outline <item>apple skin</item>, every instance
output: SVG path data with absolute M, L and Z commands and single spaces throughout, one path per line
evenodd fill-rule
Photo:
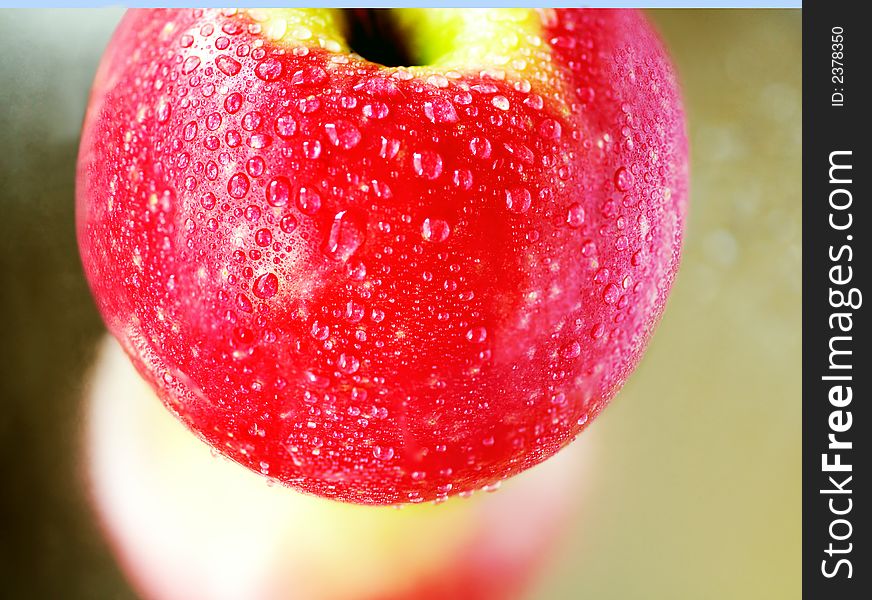
M 687 193 L 687 156 L 684 115 L 675 78 L 664 48 L 638 11 L 543 10 L 469 12 L 469 28 L 499 31 L 509 50 L 471 43 L 429 66 L 387 69 L 344 50 L 333 11 L 286 20 L 285 13 L 179 9 L 130 11 L 120 25 L 99 67 L 83 129 L 77 179 L 77 227 L 82 260 L 99 309 L 108 327 L 171 411 L 219 452 L 270 478 L 310 493 L 357 503 L 386 504 L 430 500 L 491 485 L 548 458 L 576 437 L 614 395 L 635 367 L 662 311 L 679 262 Z M 426 30 L 427 13 L 420 11 L 406 21 Z
M 95 511 L 124 572 L 143 598 L 154 600 L 432 600 L 447 598 L 470 600 L 505 600 L 522 597 L 554 553 L 588 485 L 581 486 L 577 475 L 591 473 L 592 438 L 510 482 L 495 493 L 477 493 L 469 498 L 453 498 L 439 504 L 409 505 L 399 508 L 348 505 L 304 495 L 280 486 L 268 486 L 262 477 L 213 454 L 164 409 L 149 385 L 138 374 L 116 341 L 108 338 L 102 342 L 85 393 L 85 473 Z

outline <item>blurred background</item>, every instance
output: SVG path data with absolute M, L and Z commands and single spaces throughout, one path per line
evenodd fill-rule
M 741 10 L 650 11 L 676 62 L 685 95 L 692 153 L 691 208 L 683 264 L 662 322 L 641 365 L 613 403 L 578 443 L 596 447 L 595 464 L 560 546 L 530 594 L 530 599 L 775 599 L 800 597 L 801 247 L 801 32 L 799 11 Z M 88 502 L 82 458 L 83 383 L 103 331 L 79 265 L 74 228 L 74 172 L 79 128 L 98 59 L 122 11 L 114 8 L 87 10 L 0 10 L 0 403 L 0 597 L 14 599 L 136 599 L 105 542 Z

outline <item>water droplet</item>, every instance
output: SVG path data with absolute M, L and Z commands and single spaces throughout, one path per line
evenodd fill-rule
M 195 70 L 201 64 L 201 59 L 197 56 L 189 56 L 184 62 L 182 67 L 183 73 L 188 74 Z
M 258 156 L 254 156 L 246 162 L 246 169 L 251 177 L 258 177 L 262 175 L 265 169 L 266 165 L 264 160 Z
M 222 115 L 217 112 L 213 112 L 207 117 L 206 122 L 206 126 L 210 131 L 214 131 L 218 129 L 222 122 Z
M 343 373 L 350 375 L 358 371 L 360 365 L 359 361 L 355 356 L 343 353 L 339 357 L 337 363 L 337 368 Z
M 192 141 L 196 136 L 198 127 L 196 121 L 190 121 L 185 127 L 183 132 L 183 136 L 186 141 Z
M 268 183 L 266 190 L 266 195 L 267 201 L 271 206 L 278 207 L 282 207 L 288 204 L 290 192 L 290 181 L 286 178 L 281 176 L 275 178 Z
M 297 222 L 296 218 L 292 215 L 286 215 L 281 218 L 280 223 L 280 227 L 283 232 L 287 234 L 291 233 L 295 230 L 297 226 Z
M 389 113 L 389 108 L 384 102 L 373 102 L 373 103 L 364 105 L 362 111 L 363 115 L 368 118 L 377 119 L 384 119 Z
M 561 137 L 562 129 L 561 125 L 556 121 L 552 119 L 544 119 L 540 124 L 538 129 L 541 136 L 546 139 L 552 140 L 556 140 Z
M 249 189 L 249 180 L 246 174 L 242 173 L 235 173 L 228 182 L 228 193 L 234 198 L 241 199 L 246 195 Z
M 275 296 L 278 291 L 279 283 L 277 276 L 274 273 L 271 272 L 260 275 L 255 281 L 253 287 L 253 293 L 258 297 L 262 299 L 267 299 Z
M 441 242 L 448 238 L 451 232 L 449 224 L 445 221 L 441 219 L 436 219 L 426 218 L 422 225 L 422 235 L 423 239 L 433 242 Z
M 253 308 L 252 304 L 248 297 L 245 294 L 239 293 L 236 298 L 236 304 L 239 309 L 245 312 L 250 313 L 252 312 Z
M 532 196 L 528 189 L 521 187 L 506 191 L 506 207 L 512 212 L 518 214 L 523 214 L 530 208 L 532 201 Z
M 485 327 L 481 326 L 477 326 L 469 329 L 466 333 L 466 339 L 471 342 L 477 344 L 483 343 L 487 338 L 487 331 Z
M 216 196 L 211 192 L 205 192 L 201 197 L 201 204 L 205 210 L 211 210 L 216 204 Z
M 171 114 L 172 110 L 171 103 L 164 101 L 162 101 L 158 108 L 157 113 L 157 118 L 158 122 L 162 123 L 166 122 L 169 118 Z
M 233 114 L 239 111 L 241 107 L 243 102 L 243 98 L 241 94 L 237 92 L 232 92 L 234 93 L 229 94 L 225 100 L 224 106 L 228 113 Z
M 344 315 L 346 320 L 352 323 L 358 323 L 363 319 L 365 311 L 365 307 L 351 299 L 346 305 Z
M 585 212 L 583 207 L 578 203 L 573 203 L 567 208 L 566 222 L 570 227 L 577 228 L 583 224 L 585 220 Z
M 303 153 L 306 158 L 312 160 L 319 158 L 321 151 L 321 143 L 317 140 L 307 140 L 303 142 Z
M 493 106 L 500 110 L 507 111 L 510 107 L 510 103 L 506 96 L 498 95 L 493 97 L 491 102 Z
M 628 191 L 633 186 L 634 180 L 634 176 L 627 168 L 622 166 L 615 171 L 614 183 L 617 190 L 624 192 Z
M 262 228 L 256 232 L 255 237 L 255 241 L 258 246 L 265 247 L 269 246 L 272 241 L 272 234 L 270 230 L 265 228 Z
M 432 180 L 437 178 L 442 173 L 442 159 L 439 154 L 431 151 L 426 151 L 422 152 L 417 152 L 413 154 L 413 168 L 416 174 L 421 177 Z
M 567 359 L 571 359 L 575 358 L 579 356 L 581 352 L 581 347 L 579 343 L 574 341 L 564 346 L 561 350 L 560 353 L 562 357 Z
M 486 159 L 490 157 L 492 149 L 491 142 L 486 138 L 480 137 L 473 137 L 469 143 L 470 152 L 476 157 L 482 159 Z
M 328 325 L 322 324 L 317 320 L 312 323 L 310 331 L 311 336 L 315 339 L 320 341 L 324 341 L 328 338 L 330 334 L 330 330 Z
M 433 123 L 453 123 L 457 121 L 458 117 L 453 105 L 448 100 L 441 98 L 437 98 L 429 102 L 424 102 L 424 115 Z
M 272 138 L 268 135 L 256 133 L 250 136 L 247 141 L 248 146 L 254 149 L 262 149 L 268 146 L 272 143 Z
M 617 301 L 620 294 L 620 288 L 616 284 L 612 283 L 605 287 L 603 295 L 603 299 L 606 304 L 613 304 Z
M 226 75 L 231 76 L 238 74 L 241 68 L 241 64 L 236 60 L 226 55 L 219 55 L 215 60 L 215 64 L 220 71 Z
M 334 123 L 329 123 L 325 124 L 325 130 L 329 139 L 333 145 L 347 150 L 356 146 L 361 141 L 361 134 L 358 128 L 350 122 L 343 120 L 338 120 Z
M 307 187 L 300 187 L 297 199 L 297 206 L 301 212 L 307 215 L 313 215 L 318 212 L 321 206 L 321 199 L 320 195 L 315 189 Z
M 373 448 L 373 456 L 378 460 L 388 461 L 394 457 L 395 452 L 392 447 L 384 447 L 376 444 Z
M 462 190 L 468 190 L 472 187 L 473 177 L 472 172 L 466 169 L 459 169 L 454 171 L 452 179 L 455 186 Z
M 275 122 L 275 130 L 278 135 L 284 138 L 289 138 L 293 136 L 297 129 L 297 124 L 293 116 L 287 113 L 284 113 L 277 118 Z
M 591 335 L 593 339 L 599 339 L 604 335 L 605 329 L 604 325 L 602 323 L 598 323 L 593 327 L 591 331 Z
M 363 228 L 356 217 L 344 210 L 335 215 L 327 240 L 324 247 L 324 252 L 327 257 L 337 261 L 346 261 L 356 252 L 363 242 L 364 238 Z
M 190 34 L 185 34 L 180 37 L 180 43 L 181 47 L 185 48 L 189 48 L 193 45 L 194 39 Z
M 281 76 L 283 68 L 281 61 L 275 58 L 267 58 L 258 64 L 255 68 L 255 72 L 256 76 L 265 81 L 273 81 L 277 79 Z

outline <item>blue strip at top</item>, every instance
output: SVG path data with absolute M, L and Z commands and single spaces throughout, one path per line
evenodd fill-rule
M 443 2 L 385 1 L 369 2 L 325 1 L 311 0 L 299 2 L 261 0 L 244 1 L 227 3 L 241 7 L 324 7 L 343 8 L 362 7 L 373 8 L 428 7 L 456 8 L 461 7 L 544 7 L 564 8 L 581 6 L 603 8 L 801 8 L 801 0 L 717 0 L 713 1 L 697 0 L 616 0 L 592 2 L 535 1 L 515 2 L 508 0 L 479 0 L 463 2 L 458 0 Z M 176 2 L 164 0 L 149 0 L 126 3 L 79 0 L 26 0 L 12 1 L 0 0 L 0 7 L 30 8 L 37 7 L 71 8 L 120 6 L 135 7 L 200 7 L 204 2 Z

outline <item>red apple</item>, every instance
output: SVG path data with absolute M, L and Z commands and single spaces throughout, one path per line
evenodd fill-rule
M 125 572 L 142 597 L 153 600 L 426 600 L 453 598 L 471 600 L 522 598 L 532 578 L 552 554 L 572 507 L 578 505 L 577 475 L 588 472 L 590 441 L 507 483 L 496 494 L 478 493 L 467 499 L 454 498 L 442 503 L 395 508 L 355 506 L 307 496 L 279 486 L 269 487 L 262 478 L 233 463 L 210 455 L 209 449 L 186 431 L 161 405 L 151 388 L 140 378 L 116 342 L 103 343 L 86 397 L 86 464 L 94 505 Z
M 639 11 L 403 9 L 370 20 L 368 11 L 262 10 L 132 10 L 122 21 L 99 68 L 84 127 L 78 171 L 78 233 L 85 270 L 106 323 L 172 412 L 218 451 L 266 476 L 311 493 L 359 503 L 416 502 L 481 488 L 535 465 L 571 441 L 597 415 L 634 368 L 664 306 L 678 263 L 685 208 L 687 169 L 683 112 L 672 68 L 654 32 Z M 353 53 L 353 47 L 370 48 L 373 23 L 391 35 L 415 67 L 385 67 Z

